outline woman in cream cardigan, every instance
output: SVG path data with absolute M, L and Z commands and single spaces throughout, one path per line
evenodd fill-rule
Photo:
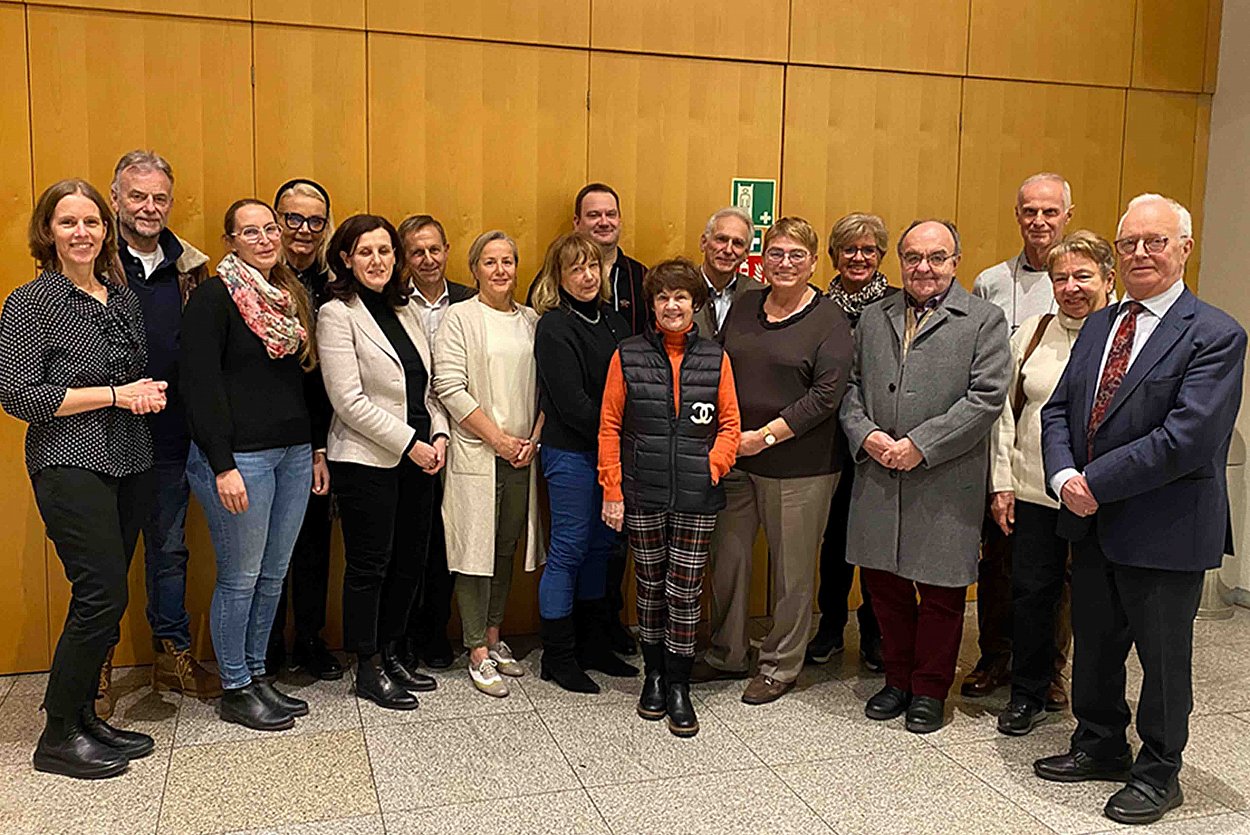
M 456 596 L 463 628 L 463 643 L 469 651 L 469 673 L 476 688 L 491 696 L 508 696 L 508 688 L 499 674 L 518 677 L 524 673 L 499 635 L 511 582 L 513 557 L 522 532 L 526 537 L 526 570 L 534 570 L 542 559 L 534 460 L 543 418 L 538 409 L 534 341 L 537 316 L 531 308 L 518 304 L 513 297 L 517 279 L 517 251 L 515 241 L 498 230 L 481 234 L 470 247 L 468 262 L 480 292 L 475 298 L 449 308 L 436 336 L 434 387 L 451 420 L 443 507 L 449 570 L 455 575 Z
M 1067 646 L 1071 632 L 1066 605 L 1068 574 L 1068 543 L 1055 533 L 1059 504 L 1046 493 L 1041 442 L 1041 408 L 1051 396 L 1069 360 L 1071 348 L 1087 316 L 1107 305 L 1113 291 L 1115 254 L 1109 242 L 1084 229 L 1066 237 L 1050 251 L 1047 264 L 1059 313 L 1031 317 L 1022 322 L 1011 340 L 1014 368 L 1008 403 L 991 435 L 991 512 L 995 522 L 1013 539 L 1012 577 L 1013 641 L 1012 693 L 1010 703 L 997 720 L 1000 732 L 1011 735 L 1025 735 L 1044 719 L 1048 688 L 1063 687 L 1057 671 L 1064 659 L 1055 659 L 1056 633 L 1060 635 L 1060 646 Z

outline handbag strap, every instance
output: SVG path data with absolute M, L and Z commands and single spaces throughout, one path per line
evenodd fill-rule
M 1049 324 L 1056 316 L 1052 313 L 1046 313 L 1040 319 L 1037 327 L 1025 349 L 1021 360 L 1017 383 L 1012 398 L 1012 407 L 1014 419 L 1018 425 L 1025 403 L 1025 397 L 1023 387 L 1024 374 L 1023 369 L 1025 364 L 1038 347 Z

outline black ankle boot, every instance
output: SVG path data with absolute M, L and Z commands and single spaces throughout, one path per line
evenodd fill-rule
M 399 710 L 410 710 L 418 707 L 418 698 L 393 680 L 383 668 L 379 656 L 375 654 L 367 657 L 358 655 L 355 691 L 357 696 L 367 699 L 384 708 Z
M 137 759 L 150 755 L 154 749 L 154 739 L 146 734 L 118 729 L 108 724 L 97 716 L 92 705 L 85 705 L 80 714 L 81 726 L 88 734 L 107 746 L 118 751 L 131 760 Z
M 302 669 L 315 678 L 326 681 L 339 680 L 343 677 L 344 669 L 338 658 L 328 650 L 324 643 L 319 637 L 305 638 L 297 637 L 291 655 L 291 666 L 293 670 Z
M 283 693 L 275 688 L 272 683 L 261 679 L 255 679 L 254 683 L 257 691 L 261 698 L 269 705 L 294 717 L 308 716 L 309 708 L 307 701 Z
M 224 688 L 220 709 L 220 716 L 223 721 L 236 723 L 255 730 L 268 731 L 277 731 L 289 729 L 295 725 L 295 717 L 289 712 L 272 704 L 263 697 L 255 679 L 243 688 Z
M 638 715 L 645 720 L 657 721 L 665 717 L 667 709 L 667 691 L 665 671 L 665 649 L 663 644 L 654 644 L 640 642 L 644 663 L 645 676 L 637 708 Z
M 401 641 L 389 641 L 383 645 L 381 653 L 382 668 L 393 681 L 406 690 L 416 692 L 428 692 L 437 689 L 437 682 L 433 677 L 413 671 L 402 662 Z
M 585 670 L 597 670 L 615 677 L 635 677 L 639 672 L 637 668 L 623 661 L 613 652 L 609 629 L 613 615 L 608 608 L 606 599 L 575 601 L 576 639 L 576 661 Z
M 601 692 L 598 684 L 585 673 L 575 660 L 575 630 L 573 618 L 568 616 L 557 619 L 540 618 L 540 632 L 543 645 L 540 676 L 542 680 L 553 680 L 563 689 L 574 692 L 595 694 Z
M 669 731 L 678 737 L 692 737 L 698 733 L 699 726 L 689 691 L 689 677 L 693 662 L 693 657 L 675 655 L 670 652 L 665 657 L 667 681 L 666 708 Z
M 123 752 L 107 745 L 88 733 L 82 726 L 79 717 L 64 720 L 48 717 L 46 726 L 38 741 L 32 760 L 35 770 L 81 779 L 101 779 L 120 775 L 128 769 L 129 759 Z

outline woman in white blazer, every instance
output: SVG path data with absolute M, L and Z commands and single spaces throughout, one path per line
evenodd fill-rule
M 401 660 L 401 645 L 410 609 L 419 593 L 436 505 L 436 479 L 445 461 L 448 430 L 447 416 L 431 388 L 432 354 L 415 309 L 407 302 L 411 290 L 402 273 L 403 256 L 399 234 L 385 218 L 369 215 L 355 215 L 340 225 L 329 245 L 329 262 L 335 278 L 326 286 L 332 300 L 322 305 L 317 322 L 318 348 L 326 390 L 334 410 L 326 446 L 346 545 L 343 609 L 345 649 L 357 657 L 356 693 L 384 707 L 403 710 L 418 707 L 414 692 L 436 689 L 435 680 L 407 668 Z
M 442 514 L 446 530 L 448 566 L 453 575 L 472 681 L 478 690 L 498 698 L 509 694 L 501 675 L 518 676 L 524 672 L 499 634 L 511 582 L 513 558 L 522 532 L 526 534 L 526 570 L 534 570 L 542 559 L 534 460 L 543 419 L 538 409 L 534 341 L 537 317 L 533 310 L 514 301 L 518 253 L 514 241 L 500 230 L 481 234 L 469 249 L 469 266 L 480 292 L 475 298 L 449 308 L 436 336 L 434 388 L 452 418 Z

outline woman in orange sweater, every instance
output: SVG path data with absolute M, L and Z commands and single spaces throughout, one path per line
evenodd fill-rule
M 637 710 L 642 719 L 658 720 L 667 716 L 670 732 L 683 737 L 696 735 L 699 726 L 689 695 L 689 676 L 693 660 L 703 574 L 716 515 L 726 504 L 720 480 L 734 464 L 741 428 L 731 364 L 718 342 L 700 337 L 692 316 L 707 300 L 706 284 L 697 267 L 682 258 L 659 263 L 645 274 L 643 295 L 654 314 L 655 327 L 623 341 L 611 359 L 603 399 L 599 437 L 599 480 L 604 490 L 603 520 L 618 531 L 626 526 L 635 558 L 639 630 L 645 665 L 645 679 Z

